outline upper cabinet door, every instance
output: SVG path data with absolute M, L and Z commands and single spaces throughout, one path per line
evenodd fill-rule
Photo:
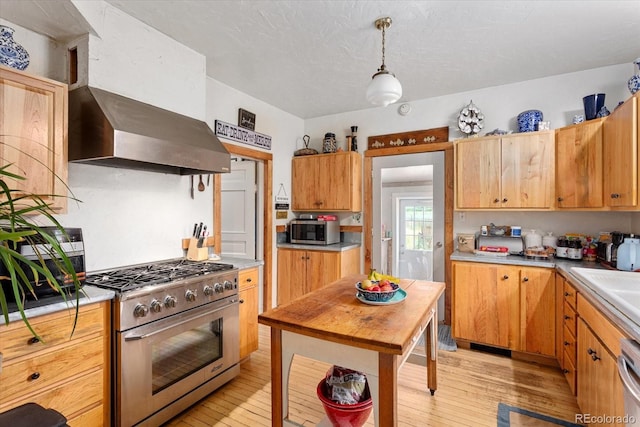
M 542 131 L 510 135 L 502 139 L 502 194 L 501 207 L 506 208 L 518 208 L 549 209 L 554 206 L 554 135 L 552 131 Z
M 603 197 L 603 125 L 605 118 L 588 121 L 556 130 L 556 195 L 558 208 L 600 208 L 604 206 Z
M 26 178 L 22 180 L 5 179 L 9 188 L 38 196 L 59 213 L 66 209 L 67 183 L 67 85 L 62 83 L 34 76 L 5 67 L 0 66 L 0 165 L 12 164 L 9 171 Z
M 638 206 L 638 124 L 637 97 L 632 97 L 616 109 L 606 120 L 604 124 L 604 176 L 605 202 L 608 206 L 629 208 Z
M 499 136 L 493 138 L 471 139 L 457 141 L 455 145 L 456 165 L 456 207 L 462 209 L 485 208 L 500 208 L 501 194 L 501 144 Z

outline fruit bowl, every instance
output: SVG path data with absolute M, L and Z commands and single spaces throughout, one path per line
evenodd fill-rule
M 362 287 L 362 282 L 356 283 L 356 288 L 361 296 L 368 301 L 379 302 L 384 302 L 388 301 L 394 297 L 397 292 L 400 288 L 398 284 L 391 282 L 389 283 L 393 290 L 389 291 L 375 291 L 364 289 Z M 380 282 L 374 281 L 371 282 L 375 285 Z

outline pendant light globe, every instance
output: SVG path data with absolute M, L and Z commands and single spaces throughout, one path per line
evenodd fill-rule
M 395 75 L 385 70 L 383 70 L 373 75 L 366 92 L 367 101 L 376 106 L 386 106 L 396 102 L 402 97 L 402 87 Z
M 374 24 L 376 28 L 382 32 L 382 63 L 380 67 L 372 77 L 372 79 L 368 86 L 366 93 L 367 100 L 372 104 L 378 106 L 385 106 L 394 103 L 400 99 L 402 95 L 402 87 L 395 75 L 387 70 L 385 64 L 385 30 L 391 25 L 392 20 L 389 16 L 375 20 Z

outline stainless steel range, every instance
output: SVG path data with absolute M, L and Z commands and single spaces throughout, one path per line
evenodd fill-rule
M 157 426 L 179 413 L 238 375 L 239 371 L 239 321 L 238 274 L 232 265 L 176 259 L 93 273 L 87 277 L 86 284 L 116 290 L 116 296 L 112 305 L 114 335 L 113 344 L 113 357 L 114 423 L 118 426 Z

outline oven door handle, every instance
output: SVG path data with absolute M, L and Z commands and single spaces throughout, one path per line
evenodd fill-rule
M 203 313 L 186 319 L 176 323 L 172 323 L 165 327 L 164 328 L 156 329 L 153 331 L 145 334 L 135 335 L 128 335 L 124 337 L 124 341 L 133 341 L 138 340 L 145 339 L 174 328 L 195 320 L 199 319 L 206 316 L 209 316 L 217 311 L 224 309 L 238 302 L 238 299 L 233 299 L 229 301 L 229 305 L 210 311 L 203 312 Z

